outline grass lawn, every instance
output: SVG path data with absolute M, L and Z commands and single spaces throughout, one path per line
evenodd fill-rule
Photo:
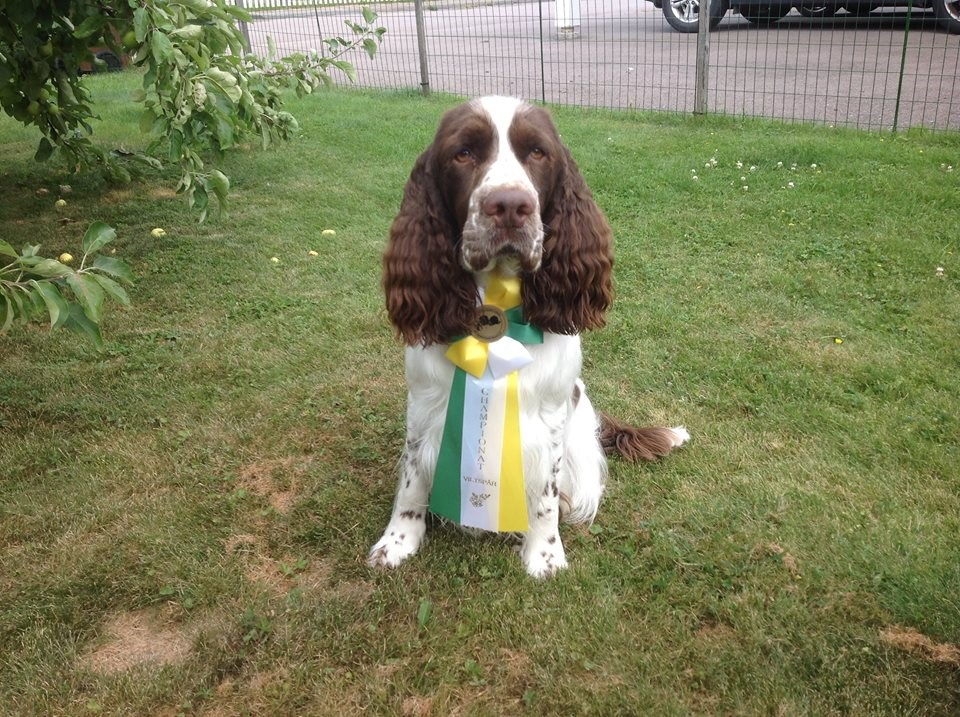
M 404 432 L 403 356 L 381 308 L 380 255 L 408 173 L 451 98 L 339 91 L 291 102 L 303 136 L 282 148 L 236 152 L 223 165 L 233 184 L 230 216 L 199 226 L 173 189 L 172 173 L 114 186 L 32 162 L 37 136 L 0 117 L 0 236 L 14 244 L 41 243 L 47 256 L 77 250 L 84 230 L 96 218 L 118 228 L 117 250 L 137 274 L 132 310 L 109 307 L 101 353 L 74 334 L 21 325 L 0 340 L 0 711 L 12 715 L 784 715 L 957 715 L 960 709 L 960 136 L 875 134 L 763 122 L 556 110 L 556 120 L 615 231 L 617 300 L 605 330 L 585 336 L 585 377 L 597 406 L 632 422 L 686 424 L 694 437 L 688 447 L 658 465 L 612 464 L 608 495 L 592 530 L 564 529 L 570 569 L 547 583 L 529 580 L 507 543 L 434 525 L 422 552 L 395 572 L 371 571 L 363 560 L 389 515 Z M 103 116 L 96 134 L 107 146 L 139 147 L 138 108 L 127 100 L 137 76 L 91 79 Z M 52 207 L 64 182 L 73 185 L 65 212 Z

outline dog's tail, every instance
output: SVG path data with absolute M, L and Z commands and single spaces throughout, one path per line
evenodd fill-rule
M 600 442 L 607 455 L 618 454 L 628 461 L 633 462 L 640 460 L 652 461 L 669 454 L 672 450 L 685 444 L 691 438 L 685 427 L 635 427 L 624 423 L 601 412 L 600 417 Z

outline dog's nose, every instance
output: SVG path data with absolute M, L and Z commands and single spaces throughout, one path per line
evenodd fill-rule
M 533 214 L 535 206 L 534 200 L 529 193 L 520 189 L 506 188 L 491 191 L 483 201 L 481 207 L 484 214 L 492 218 L 497 228 L 518 228 L 523 226 L 529 216 Z

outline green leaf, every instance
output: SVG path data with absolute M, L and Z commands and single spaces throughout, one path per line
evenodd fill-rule
M 52 259 L 36 257 L 21 257 L 20 262 L 27 272 L 45 278 L 61 278 L 73 274 L 74 270 L 58 261 Z
M 348 62 L 340 60 L 331 63 L 346 74 L 349 80 L 355 83 L 357 78 L 356 69 Z
M 93 269 L 108 275 L 123 282 L 132 284 L 134 277 L 128 265 L 124 261 L 111 257 L 98 255 L 93 262 Z
M 424 628 L 429 620 L 432 613 L 432 602 L 427 599 L 422 599 L 419 604 L 419 607 L 417 613 L 417 624 L 422 629 Z
M 105 297 L 105 292 L 98 282 L 91 277 L 83 274 L 74 274 L 66 277 L 66 282 L 73 292 L 87 317 L 95 324 L 99 324 L 102 314 L 102 309 Z
M 228 177 L 218 170 L 213 170 L 209 177 L 209 184 L 215 195 L 222 209 L 226 209 L 227 196 L 229 192 L 229 181 Z
M 138 152 L 131 157 L 131 160 L 145 165 L 157 170 L 164 168 L 162 162 L 156 158 Z
M 81 39 L 88 38 L 100 31 L 104 23 L 104 15 L 99 14 L 90 15 L 83 20 L 79 26 L 77 26 L 73 33 L 74 37 Z
M 200 210 L 206 209 L 209 201 L 206 189 L 207 181 L 201 180 L 202 183 L 195 183 L 192 189 L 192 192 L 188 192 L 188 200 L 190 207 Z
M 50 318 L 50 324 L 51 328 L 56 328 L 63 325 L 66 321 L 69 315 L 69 305 L 60 293 L 59 289 L 55 285 L 48 281 L 44 280 L 39 281 L 33 280 L 30 283 L 36 290 L 43 300 L 47 308 Z
M 224 5 L 224 10 L 230 15 L 237 19 L 249 22 L 252 20 L 252 15 L 244 9 L 233 5 Z
M 134 29 L 136 37 L 138 43 L 143 43 L 149 29 L 149 16 L 146 9 L 142 7 L 138 7 L 134 12 Z
M 173 46 L 168 36 L 159 30 L 155 30 L 151 35 L 151 51 L 156 63 L 161 64 L 168 60 L 173 54 Z
M 171 33 L 171 37 L 175 37 L 186 40 L 194 40 L 199 38 L 202 33 L 202 27 L 197 24 L 187 24 Z
M 12 301 L 14 310 L 12 315 L 16 318 L 24 319 L 31 311 L 33 307 L 31 302 L 25 304 L 24 299 L 19 293 L 26 290 L 21 286 L 20 290 L 14 289 L 9 290 L 8 298 Z M 25 293 L 25 296 L 30 296 L 30 293 Z
M 378 49 L 378 45 L 374 40 L 370 38 L 363 39 L 363 46 L 365 50 L 371 59 L 374 57 Z
M 228 72 L 216 67 L 212 67 L 207 70 L 207 76 L 218 85 L 219 89 L 234 103 L 239 102 L 242 96 L 242 90 L 238 86 L 236 77 Z
M 107 294 L 124 306 L 130 306 L 131 304 L 129 297 L 125 289 L 116 282 L 103 274 L 96 273 L 92 273 L 88 276 L 96 281 Z
M 170 132 L 169 139 L 169 155 L 170 161 L 178 161 L 181 159 L 183 151 L 183 135 L 181 131 L 175 129 Z
M 36 291 L 32 291 L 25 287 L 22 289 L 26 292 L 26 296 L 30 302 L 30 310 L 38 313 L 43 311 L 46 307 L 42 296 Z
M 49 141 L 47 137 L 41 137 L 38 147 L 34 156 L 34 160 L 38 162 L 46 161 L 51 155 L 54 149 L 54 145 Z
M 0 240 L 0 254 L 6 255 L 15 258 L 19 256 L 10 244 L 5 241 Z
M 156 117 L 152 109 L 145 109 L 141 114 L 139 122 L 139 128 L 142 134 L 149 134 L 153 127 Z
M 369 25 L 373 23 L 378 17 L 377 13 L 367 6 L 362 6 L 361 11 L 364 21 Z
M 63 326 L 79 333 L 85 336 L 95 344 L 97 348 L 103 348 L 103 342 L 98 325 L 90 320 L 84 312 L 83 308 L 76 304 L 71 304 L 68 308 L 68 314 Z
M 217 133 L 219 144 L 221 149 L 226 149 L 231 147 L 235 144 L 234 136 L 233 125 L 228 121 L 222 117 L 217 117 Z
M 14 316 L 14 310 L 11 298 L 0 288 L 0 295 L 3 299 L 3 304 L 0 308 L 5 309 L 1 315 L 3 318 L 2 324 L 0 324 L 0 335 L 5 334 L 11 325 L 12 325 Z
M 90 254 L 95 252 L 116 238 L 116 232 L 114 228 L 103 222 L 98 221 L 91 224 L 84 236 L 82 244 L 83 248 L 85 254 Z
M 143 76 L 143 89 L 149 92 L 155 89 L 158 71 L 158 67 L 154 64 L 150 64 Z M 147 58 L 147 46 L 143 43 L 138 49 L 133 59 L 134 65 Z

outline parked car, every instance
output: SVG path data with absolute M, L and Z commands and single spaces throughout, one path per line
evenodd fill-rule
M 738 12 L 749 21 L 760 26 L 772 25 L 785 17 L 795 6 L 802 15 L 812 17 L 829 17 L 842 9 L 851 14 L 865 15 L 880 7 L 902 7 L 908 5 L 908 0 L 798 0 L 778 2 L 774 0 L 710 0 L 709 30 L 715 29 L 728 10 L 732 9 Z M 667 22 L 678 32 L 693 33 L 698 32 L 699 18 L 699 0 L 648 0 L 661 9 Z M 913 7 L 931 9 L 941 27 L 953 34 L 960 34 L 960 0 L 915 0 Z

